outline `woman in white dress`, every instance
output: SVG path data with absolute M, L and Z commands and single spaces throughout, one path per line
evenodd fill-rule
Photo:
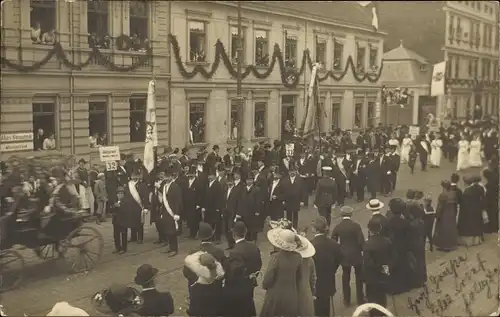
M 401 152 L 401 159 L 403 163 L 407 163 L 409 160 L 409 155 L 411 148 L 411 146 L 413 142 L 409 134 L 406 134 L 402 141 Z
M 464 134 L 463 136 L 462 134 L 461 139 L 458 143 L 458 147 L 457 166 L 457 171 L 463 170 L 469 167 L 469 142 Z
M 431 163 L 431 167 L 440 167 L 440 165 L 442 154 L 442 149 L 443 143 L 440 135 L 436 135 L 438 136 L 432 140 L 431 143 L 431 154 L 430 159 Z
M 469 163 L 470 168 L 471 167 L 481 167 L 482 165 L 481 151 L 482 145 L 480 140 L 479 135 L 475 134 L 470 144 Z
M 400 144 L 398 139 L 396 133 L 393 133 L 391 136 L 391 137 L 388 142 L 389 146 L 393 146 L 396 147 L 398 153 L 400 153 Z

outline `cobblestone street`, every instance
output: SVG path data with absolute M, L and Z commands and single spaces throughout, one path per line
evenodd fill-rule
M 113 283 L 132 283 L 137 267 L 144 263 L 149 263 L 160 270 L 157 280 L 159 290 L 169 290 L 173 295 L 177 311 L 175 315 L 185 315 L 187 290 L 187 284 L 182 274 L 182 266 L 185 255 L 199 243 L 182 238 L 179 255 L 173 258 L 167 258 L 165 247 L 159 248 L 151 242 L 157 237 L 154 227 L 146 227 L 146 238 L 143 245 L 131 244 L 126 255 L 110 254 L 114 248 L 110 221 L 99 226 L 95 225 L 103 235 L 106 242 L 102 261 L 94 271 L 82 274 L 68 275 L 61 273 L 56 261 L 40 262 L 29 249 L 21 251 L 27 258 L 27 279 L 21 288 L 2 294 L 2 303 L 10 315 L 43 315 L 58 301 L 64 300 L 87 311 L 92 315 L 99 314 L 91 307 L 90 296 Z M 493 311 L 498 305 L 498 271 L 500 261 L 496 235 L 489 235 L 482 245 L 470 248 L 461 247 L 458 251 L 447 253 L 436 251 L 427 253 L 429 283 L 427 288 L 390 298 L 388 308 L 397 315 L 448 316 L 485 315 Z M 431 193 L 435 201 L 440 191 L 440 180 L 448 179 L 455 167 L 445 161 L 440 169 L 431 169 L 427 172 L 416 171 L 412 176 L 404 165 L 399 173 L 398 188 L 392 197 L 402 197 L 409 187 Z M 346 203 L 356 208 L 353 217 L 365 229 L 371 214 L 364 207 L 366 202 L 353 204 L 351 200 Z M 335 297 L 336 314 L 342 316 L 351 315 L 353 308 L 343 308 L 341 293 L 341 270 L 337 274 L 337 289 L 340 290 Z M 311 207 L 300 212 L 300 227 L 304 227 L 311 223 L 317 212 Z M 265 266 L 271 249 L 264 234 L 260 234 L 260 246 Z M 259 311 L 265 292 L 258 286 L 255 297 Z M 338 215 L 334 215 L 332 226 L 340 221 Z M 382 197 L 383 202 L 387 203 L 390 197 Z

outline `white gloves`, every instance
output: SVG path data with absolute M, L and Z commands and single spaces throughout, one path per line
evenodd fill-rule
M 174 221 L 176 221 L 180 220 L 180 219 L 179 215 L 174 215 L 173 219 L 174 217 Z

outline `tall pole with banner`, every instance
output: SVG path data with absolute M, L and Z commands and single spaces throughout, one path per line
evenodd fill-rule
M 238 16 L 237 20 L 238 36 L 237 59 L 237 95 L 236 99 L 238 112 L 237 139 L 237 145 L 240 149 L 243 145 L 243 131 L 244 111 L 243 107 L 244 103 L 242 92 L 242 76 L 243 42 L 242 26 L 241 5 L 241 1 L 238 1 L 237 7 L 237 11 Z
M 149 81 L 146 111 L 146 129 L 144 153 L 144 159 L 143 163 L 148 173 L 148 182 L 156 195 L 154 171 L 157 164 L 157 157 L 158 137 L 156 119 L 156 98 L 155 75 L 153 72 L 153 78 Z M 156 199 L 151 199 L 151 209 L 156 210 L 155 203 Z M 150 217 L 151 214 L 147 215 L 143 214 L 143 222 L 146 223 L 145 217 Z

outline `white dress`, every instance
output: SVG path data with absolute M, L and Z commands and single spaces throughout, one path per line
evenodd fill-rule
M 443 144 L 441 139 L 436 139 L 431 142 L 431 155 L 430 159 L 432 166 L 434 166 L 439 167 L 440 165 L 442 154 L 442 148 Z
M 465 140 L 461 140 L 458 144 L 457 168 L 457 172 L 458 171 L 465 169 L 469 167 L 469 142 Z
M 469 162 L 469 166 L 472 167 L 481 167 L 482 165 L 481 150 L 481 142 L 478 140 L 472 140 L 470 144 Z
M 411 149 L 411 146 L 412 142 L 411 138 L 404 138 L 402 141 L 401 154 L 401 158 L 403 163 L 405 163 L 409 161 L 409 153 Z

